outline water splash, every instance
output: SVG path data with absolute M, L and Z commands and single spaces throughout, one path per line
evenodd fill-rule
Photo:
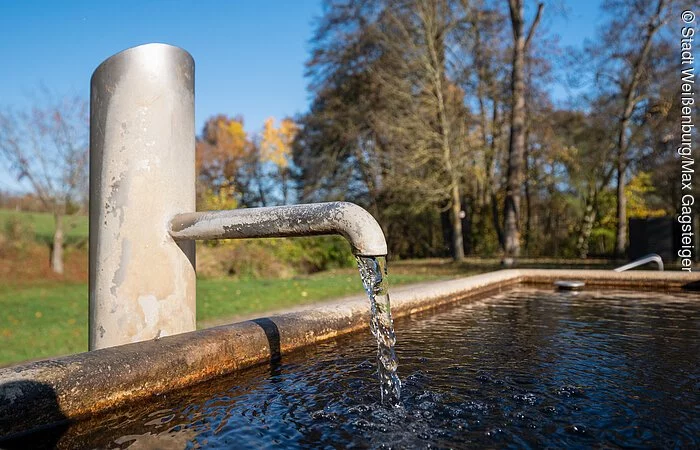
M 382 402 L 391 405 L 398 405 L 400 400 L 401 383 L 396 372 L 398 364 L 394 349 L 396 339 L 394 331 L 388 292 L 386 257 L 376 257 L 356 256 L 362 282 L 370 300 L 371 312 L 370 328 L 377 341 L 378 347 L 378 371 Z

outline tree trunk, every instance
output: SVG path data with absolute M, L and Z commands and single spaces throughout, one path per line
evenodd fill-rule
M 259 162 L 255 162 L 254 174 L 257 184 L 259 199 L 261 206 L 266 207 L 267 205 L 266 197 L 264 188 L 263 183 L 262 176 L 258 167 Z
M 289 204 L 288 176 L 289 170 L 288 168 L 283 168 L 280 172 L 281 178 L 282 200 L 282 204 L 285 205 Z
M 55 231 L 53 239 L 51 258 L 51 267 L 54 272 L 58 274 L 64 274 L 63 259 L 63 243 L 64 239 L 63 224 L 63 213 L 54 213 L 55 225 Z
M 512 102 L 510 140 L 509 144 L 505 203 L 504 210 L 504 235 L 505 257 L 510 258 L 518 257 L 520 252 L 520 234 L 519 223 L 523 158 L 525 143 L 525 129 L 524 62 L 525 40 L 523 34 L 523 10 L 522 1 L 511 1 L 511 14 L 514 39 L 511 85 Z
M 523 173 L 523 161 L 525 149 L 525 91 L 524 68 L 525 56 L 535 29 L 540 20 L 543 4 L 539 4 L 536 16 L 526 38 L 524 34 L 523 5 L 522 0 L 510 0 L 509 5 L 513 34 L 513 55 L 511 85 L 512 101 L 511 120 L 505 205 L 504 206 L 504 241 L 506 262 L 520 255 L 520 229 L 519 225 L 521 194 L 521 188 Z
M 499 245 L 503 250 L 504 246 L 504 234 L 503 230 L 501 226 L 501 221 L 499 215 L 499 204 L 496 192 L 492 190 L 491 195 L 491 202 L 490 200 L 491 207 L 491 215 L 494 226 L 495 231 L 497 235 Z
M 623 135 L 626 129 L 626 125 L 621 125 L 621 142 L 618 149 L 619 150 L 617 164 L 617 221 L 615 257 L 624 257 L 627 243 L 627 213 L 625 187 L 625 169 L 626 171 L 623 149 L 627 149 L 626 139 Z
M 526 146 L 526 152 L 524 156 L 525 170 L 525 183 L 524 183 L 526 207 L 525 229 L 524 238 L 526 255 L 531 256 L 530 248 L 531 240 L 532 203 L 531 192 L 529 178 L 530 169 L 529 164 L 529 152 Z
M 596 194 L 589 194 L 585 202 L 586 204 L 584 214 L 577 242 L 577 249 L 579 253 L 579 256 L 582 260 L 588 258 L 590 239 L 596 214 L 596 209 L 594 205 L 597 203 L 596 198 Z
M 440 144 L 442 148 L 443 163 L 446 172 L 450 178 L 450 193 L 453 259 L 459 261 L 464 259 L 464 253 L 461 217 L 461 197 L 459 184 L 460 180 L 457 170 L 452 161 L 453 157 L 450 139 L 450 126 L 446 102 L 444 97 L 445 89 L 445 50 L 444 37 L 441 31 L 430 25 L 430 21 L 424 19 L 424 25 L 426 32 L 426 40 L 432 69 L 432 83 L 436 102 L 437 116 L 439 127 Z M 431 17 L 435 24 L 439 15 L 438 6 L 433 3 L 425 17 Z
M 460 261 L 464 259 L 463 231 L 462 228 L 461 213 L 462 207 L 459 189 L 456 183 L 453 183 L 452 191 L 451 208 L 452 233 L 453 259 L 456 261 Z
M 494 101 L 492 116 L 492 135 L 489 159 L 487 165 L 487 182 L 489 186 L 489 191 L 493 225 L 498 239 L 499 247 L 504 250 L 505 248 L 504 234 L 499 213 L 500 207 L 497 194 L 497 185 L 495 175 L 495 170 L 497 151 L 497 146 L 500 139 L 500 133 L 501 125 L 498 112 L 498 106 Z

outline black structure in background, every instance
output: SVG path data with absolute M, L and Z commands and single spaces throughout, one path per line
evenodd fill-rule
M 681 248 L 681 228 L 680 224 L 675 217 L 668 216 L 657 218 L 633 218 L 629 219 L 629 239 L 628 256 L 630 260 L 634 260 L 651 253 L 655 253 L 661 256 L 665 262 L 672 262 L 679 259 L 678 252 Z M 695 247 L 693 249 L 694 260 L 698 262 L 698 247 L 697 224 L 694 222 L 693 238 Z

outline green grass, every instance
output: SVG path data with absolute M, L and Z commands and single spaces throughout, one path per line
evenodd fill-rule
M 202 322 L 209 320 L 291 307 L 301 304 L 350 295 L 363 293 L 359 275 L 352 273 L 324 273 L 311 276 L 285 280 L 278 279 L 246 280 L 234 282 L 226 279 L 210 280 L 199 280 L 197 288 L 197 318 Z M 390 275 L 390 285 L 396 285 L 438 278 L 432 275 Z
M 43 285 L 27 287 L 14 287 L 4 286 L 0 287 L 0 339 L 2 343 L 0 347 L 0 364 L 83 351 L 87 349 L 87 284 L 47 283 Z
M 0 365 L 27 360 L 87 351 L 87 318 L 88 312 L 87 285 L 83 283 L 46 282 L 40 285 L 27 286 L 0 284 Z M 351 294 L 359 294 L 363 292 L 358 274 L 347 273 L 324 273 L 288 280 L 234 280 L 230 279 L 198 280 L 197 287 L 198 304 L 197 313 L 200 322 L 240 315 L 264 312 Z M 398 275 L 390 276 L 390 283 L 394 285 L 439 278 L 434 275 Z
M 18 218 L 24 223 L 31 225 L 35 235 L 36 240 L 46 243 L 52 243 L 55 228 L 55 224 L 54 217 L 49 213 L 40 213 L 24 212 L 4 209 L 0 209 L 0 232 L 5 231 L 7 222 L 12 218 Z M 87 216 L 81 215 L 75 215 L 64 217 L 64 230 L 66 243 L 73 244 L 81 243 L 86 241 L 88 237 L 88 220 Z

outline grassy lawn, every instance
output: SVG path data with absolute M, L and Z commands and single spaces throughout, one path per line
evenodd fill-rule
M 48 213 L 19 212 L 12 210 L 0 209 L 0 231 L 4 231 L 9 220 L 13 218 L 19 218 L 21 222 L 31 225 L 35 235 L 36 240 L 47 244 L 52 242 L 55 228 L 55 223 L 52 215 Z M 75 244 L 86 240 L 88 236 L 88 220 L 87 216 L 81 215 L 65 216 L 64 223 L 65 241 L 69 244 Z
M 0 360 L 0 364 L 82 351 L 87 349 L 87 284 L 47 283 L 46 284 L 21 287 L 0 286 Z
M 48 282 L 29 286 L 0 284 L 0 365 L 26 360 L 87 351 L 87 285 L 82 283 Z M 197 314 L 200 321 L 268 311 L 363 292 L 359 276 L 350 270 L 331 273 L 325 273 L 285 280 L 278 279 L 262 280 L 234 280 L 230 279 L 198 280 L 198 297 Z M 397 274 L 390 277 L 390 282 L 394 285 L 439 278 L 445 275 L 425 274 Z

